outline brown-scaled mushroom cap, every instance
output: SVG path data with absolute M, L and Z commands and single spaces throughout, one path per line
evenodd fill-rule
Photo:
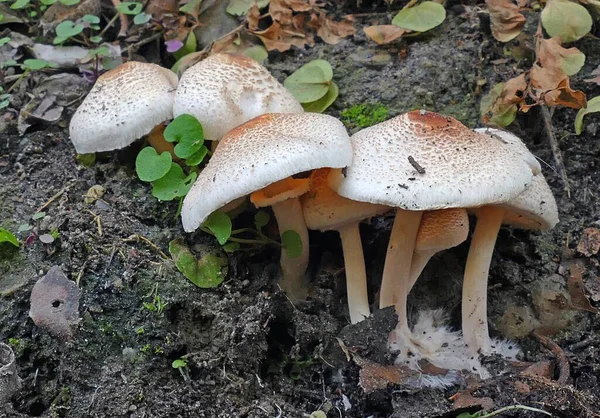
M 295 174 L 323 167 L 345 167 L 352 162 L 352 151 L 348 135 L 344 126 L 341 122 L 330 116 L 312 113 L 263 114 L 230 131 L 220 142 L 219 146 L 185 198 L 182 207 L 182 223 L 187 232 L 194 231 L 214 211 L 237 198 L 248 195 Z
M 88 153 L 108 151 L 125 147 L 149 132 L 157 125 L 171 118 L 173 111 L 173 103 L 178 81 L 176 74 L 169 70 L 154 64 L 129 61 L 100 76 L 86 98 L 77 110 L 70 122 L 70 138 L 78 153 Z
M 174 116 L 190 114 L 196 117 L 202 124 L 205 138 L 212 141 L 219 140 L 231 129 L 257 116 L 267 113 L 304 113 L 303 108 L 288 90 L 271 75 L 267 69 L 251 58 L 241 55 L 218 53 L 208 57 L 186 70 L 181 77 L 173 108 Z

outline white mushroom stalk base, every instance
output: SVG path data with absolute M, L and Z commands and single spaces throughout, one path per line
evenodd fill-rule
M 401 209 L 397 209 L 388 246 L 384 268 L 382 285 L 380 292 L 380 308 L 394 305 L 398 316 L 398 323 L 395 331 L 390 334 L 389 345 L 391 349 L 401 349 L 403 342 L 408 343 L 411 334 L 408 327 L 407 310 L 407 296 L 411 286 L 410 279 L 411 266 L 415 244 L 423 212 L 419 211 L 408 211 Z
M 286 251 L 282 249 L 280 262 L 282 273 L 282 278 L 280 285 L 283 291 L 293 300 L 297 300 L 303 298 L 307 293 L 307 285 L 305 281 L 305 273 L 308 267 L 309 255 L 309 242 L 308 231 L 304 220 L 302 208 L 298 198 L 291 198 L 281 202 L 271 205 L 281 236 L 285 231 L 292 230 L 299 234 L 302 244 L 302 252 L 299 256 L 292 258 L 287 255 Z
M 352 324 L 358 323 L 370 315 L 366 278 L 366 274 L 363 250 L 359 228 L 359 223 L 355 222 L 341 227 L 337 229 L 340 235 L 344 257 L 346 281 L 347 285 L 347 294 L 350 318 Z
M 477 218 L 476 226 L 473 234 L 465 268 L 462 299 L 462 327 L 464 339 L 471 354 L 490 354 L 492 350 L 492 344 L 489 336 L 487 318 L 487 286 L 490 264 L 499 230 L 501 226 L 505 212 L 502 208 L 491 206 L 479 208 L 476 214 Z

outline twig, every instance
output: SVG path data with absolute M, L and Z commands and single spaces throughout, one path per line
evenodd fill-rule
M 120 14 L 120 13 L 117 12 L 113 17 L 102 30 L 98 35 L 102 37 L 109 28 L 113 25 L 117 18 L 119 18 Z
M 80 287 L 80 282 L 84 272 L 86 266 L 89 260 L 89 257 L 83 264 L 80 270 L 76 279 L 76 283 L 77 287 Z
M 536 338 L 544 347 L 550 351 L 556 356 L 559 366 L 559 376 L 556 382 L 561 385 L 566 384 L 568 379 L 570 375 L 570 366 L 567 358 L 564 352 L 556 343 L 545 336 L 533 331 L 532 336 Z
M 169 259 L 169 257 L 149 239 L 141 235 L 137 234 L 134 234 L 123 240 L 125 242 L 139 242 L 140 240 L 145 242 L 146 243 L 153 249 L 159 253 L 161 257 L 165 259 Z
M 100 236 L 103 236 L 101 223 L 100 216 L 89 210 L 86 211 L 91 214 L 94 218 L 92 219 L 96 222 L 98 234 Z
M 127 15 L 123 14 L 124 13 L 119 12 L 118 7 L 120 6 L 121 2 L 120 0 L 112 0 L 113 5 L 114 5 L 120 19 L 120 23 L 121 25 L 120 30 L 118 36 L 119 38 L 124 37 L 126 36 L 129 25 L 129 21 Z
M 569 182 L 563 160 L 562 153 L 559 147 L 553 127 L 550 113 L 547 107 L 542 105 L 540 108 L 545 130 L 553 155 L 556 166 L 559 173 L 564 184 L 564 189 L 570 199 L 571 193 Z
M 63 194 L 71 188 L 76 182 L 76 180 L 72 180 L 71 183 L 64 187 L 58 192 L 54 195 L 39 208 L 37 210 L 35 213 L 39 213 L 47 207 Z
M 152 42 L 158 39 L 163 35 L 163 31 L 161 31 L 149 37 L 145 38 L 138 42 L 129 46 L 127 49 L 130 60 L 132 52 L 137 52 L 137 51 L 140 47 Z

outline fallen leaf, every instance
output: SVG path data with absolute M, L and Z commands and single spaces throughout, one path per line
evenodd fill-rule
M 248 25 L 248 29 L 251 30 L 258 30 L 259 26 L 260 12 L 259 7 L 255 4 L 248 9 L 247 17 Z
M 589 300 L 585 294 L 583 278 L 583 267 L 576 263 L 572 263 L 569 269 L 570 273 L 567 283 L 567 289 L 571 297 L 571 304 L 574 308 L 594 313 L 598 313 L 598 309 L 592 306 Z
M 600 250 L 600 230 L 593 227 L 589 227 L 584 230 L 577 247 L 577 251 L 587 257 L 590 257 L 597 254 Z
M 291 27 L 284 27 L 278 22 L 273 22 L 273 24 L 268 28 L 262 31 L 251 31 L 249 32 L 259 37 L 268 51 L 275 50 L 283 52 L 289 50 L 293 46 L 303 48 L 307 45 L 311 46 L 314 45 L 314 38 L 310 35 L 306 35 L 295 30 Z
M 391 42 L 402 37 L 405 33 L 410 32 L 406 30 L 394 25 L 377 25 L 375 26 L 369 26 L 363 28 L 364 33 L 371 39 L 380 45 L 386 44 Z
M 486 410 L 493 409 L 494 403 L 492 399 L 488 397 L 484 397 L 480 398 L 472 395 L 470 390 L 466 389 L 465 391 L 459 392 L 452 396 L 453 406 L 454 409 L 460 409 L 472 407 L 477 406 L 482 408 Z
M 507 42 L 518 36 L 521 32 L 526 22 L 526 19 L 524 15 L 520 13 L 520 7 L 515 4 L 510 0 L 486 0 L 490 14 L 492 36 L 502 42 Z
M 356 30 L 353 24 L 353 20 L 349 18 L 342 21 L 337 22 L 327 17 L 326 13 L 321 11 L 318 15 L 317 20 L 319 24 L 317 31 L 317 35 L 323 39 L 326 43 L 334 45 L 340 42 L 341 39 L 355 34 Z
M 544 100 L 547 105 L 551 107 L 560 105 L 571 108 L 578 109 L 585 108 L 587 105 L 586 97 L 584 92 L 577 90 L 572 90 L 570 87 L 568 78 L 564 78 L 555 90 L 549 92 L 544 95 Z
M 585 56 L 581 51 L 574 47 L 566 49 L 561 46 L 561 42 L 559 38 L 555 37 L 550 39 L 541 39 L 537 53 L 539 62 L 543 68 L 558 67 L 568 76 L 572 76 L 581 70 L 585 62 Z
M 256 5 L 261 9 L 269 4 L 269 0 L 230 0 L 229 4 L 226 10 L 228 14 L 237 15 L 245 15 L 252 6 Z
M 401 366 L 393 365 L 382 365 L 363 358 L 355 354 L 351 357 L 360 368 L 359 377 L 359 384 L 364 391 L 368 394 L 378 390 L 386 389 L 389 384 L 401 384 L 404 380 L 421 373 Z

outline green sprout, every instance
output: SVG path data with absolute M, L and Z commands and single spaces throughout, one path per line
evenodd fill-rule
M 148 302 L 142 302 L 143 307 L 149 311 L 154 312 L 158 315 L 162 315 L 166 306 L 168 305 L 168 302 L 163 302 L 158 292 L 158 285 L 157 283 L 153 291 L 146 297 L 150 297 L 153 299 Z
M 187 365 L 188 365 L 187 359 L 181 358 L 177 359 L 172 362 L 172 368 L 178 370 L 183 378 L 186 382 L 191 380 L 189 374 Z

